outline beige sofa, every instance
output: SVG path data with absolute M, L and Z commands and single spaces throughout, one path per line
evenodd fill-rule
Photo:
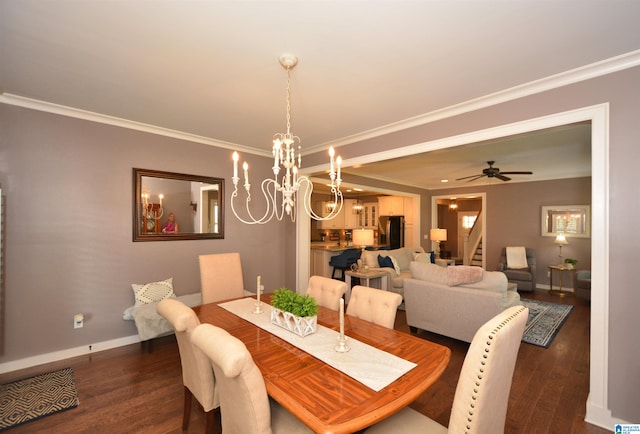
M 407 322 L 412 332 L 416 332 L 418 328 L 464 341 L 469 343 L 478 329 L 491 318 L 511 306 L 521 305 L 519 293 L 515 290 L 507 290 L 508 282 L 504 273 L 495 271 L 486 271 L 479 267 L 460 266 L 444 267 L 429 263 L 413 262 L 409 265 L 412 278 L 404 278 L 404 295 Z
M 378 270 L 387 272 L 388 276 L 387 281 L 389 285 L 385 288 L 380 288 L 385 290 L 395 292 L 404 296 L 404 280 L 411 277 L 410 264 L 418 254 L 424 254 L 424 249 L 421 247 L 402 247 L 402 248 L 391 250 L 366 250 L 362 253 L 361 258 L 369 270 Z M 390 256 L 395 260 L 395 264 L 398 268 L 394 268 L 380 267 L 379 263 L 378 256 L 386 257 Z

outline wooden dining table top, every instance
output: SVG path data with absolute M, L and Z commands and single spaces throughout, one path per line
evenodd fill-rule
M 314 431 L 318 433 L 350 433 L 359 431 L 385 418 L 407 406 L 429 388 L 442 374 L 450 360 L 451 352 L 449 348 L 402 332 L 380 326 L 345 314 L 344 327 L 346 336 L 417 364 L 417 366 L 381 390 L 377 392 L 291 344 L 224 309 L 216 302 L 194 307 L 201 323 L 208 323 L 224 329 L 244 343 L 263 375 L 268 394 L 281 405 Z M 318 324 L 334 330 L 339 330 L 339 313 L 320 306 L 318 314 Z M 269 306 L 264 303 L 264 308 L 268 310 Z M 269 300 L 268 294 L 263 300 Z

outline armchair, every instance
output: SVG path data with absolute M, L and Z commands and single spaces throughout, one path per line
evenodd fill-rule
M 584 300 L 590 302 L 591 297 L 591 270 L 578 270 L 575 275 L 574 289 L 576 297 Z
M 502 248 L 500 260 L 497 270 L 502 272 L 506 275 L 509 282 L 517 284 L 517 290 L 522 291 L 533 292 L 536 288 L 536 260 L 535 251 L 530 248 L 525 248 L 528 268 L 514 269 L 508 268 L 507 263 L 506 248 Z

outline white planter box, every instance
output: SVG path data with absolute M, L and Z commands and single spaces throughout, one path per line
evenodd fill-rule
M 279 326 L 294 333 L 299 336 L 302 337 L 315 333 L 317 329 L 317 316 L 307 317 L 299 317 L 287 312 L 282 311 L 271 306 L 271 323 Z

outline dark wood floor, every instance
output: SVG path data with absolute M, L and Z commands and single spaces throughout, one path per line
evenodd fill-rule
M 138 344 L 0 375 L 1 383 L 65 367 L 73 367 L 80 403 L 77 408 L 34 421 L 8 431 L 14 433 L 180 433 L 183 394 L 179 356 L 174 336 L 156 339 L 152 354 L 142 352 Z M 534 294 L 521 294 L 525 297 L 574 304 L 575 308 L 550 347 L 546 349 L 523 343 L 520 349 L 510 396 L 505 433 L 574 433 L 601 434 L 611 432 L 584 422 L 589 376 L 589 305 L 572 297 L 561 298 L 549 295 L 544 291 L 538 291 Z M 420 331 L 420 337 L 438 342 L 452 349 L 452 359 L 441 379 L 411 406 L 447 426 L 457 380 L 468 345 L 459 341 Z M 188 433 L 204 433 L 204 416 L 194 404 Z M 399 312 L 396 321 L 396 329 L 408 332 L 404 312 Z

